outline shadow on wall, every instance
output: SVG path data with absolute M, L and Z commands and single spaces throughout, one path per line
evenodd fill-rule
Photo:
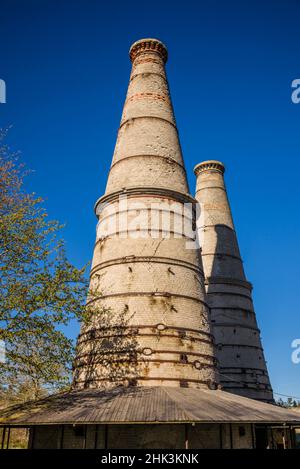
M 214 226 L 216 240 L 215 241 L 215 246 L 213 262 L 211 268 L 210 277 L 230 278 L 247 281 L 246 279 L 240 254 L 239 248 L 235 231 L 227 225 L 223 224 L 218 224 Z M 207 291 L 209 294 L 209 286 Z
M 77 344 L 77 352 L 74 364 L 74 369 L 73 388 L 77 389 L 88 388 L 107 388 L 118 385 L 123 384 L 135 385 L 138 377 L 138 347 L 137 336 L 138 332 L 137 328 L 131 327 L 129 324 L 132 317 L 129 313 L 125 306 L 122 312 L 116 312 L 109 308 L 91 306 L 90 321 L 87 321 L 83 328 L 83 332 L 79 336 Z

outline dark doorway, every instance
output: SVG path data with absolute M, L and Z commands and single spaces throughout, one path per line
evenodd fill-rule
M 256 447 L 258 449 L 266 449 L 268 446 L 268 432 L 267 427 L 255 427 Z

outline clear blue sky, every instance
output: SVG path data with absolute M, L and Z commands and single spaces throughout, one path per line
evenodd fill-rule
M 300 169 L 300 106 L 291 102 L 291 80 L 300 77 L 299 45 L 300 33 L 300 3 L 295 0 L 191 1 L 121 1 L 108 2 L 91 0 L 2 0 L 0 14 L 0 77 L 7 83 L 7 104 L 0 104 L 0 126 L 14 125 L 8 140 L 13 149 L 20 149 L 27 166 L 35 170 L 28 183 L 29 188 L 45 198 L 50 216 L 67 224 L 64 233 L 69 255 L 78 266 L 91 259 L 95 234 L 94 201 L 103 193 L 112 155 L 130 71 L 128 52 L 131 43 L 142 37 L 158 37 L 167 44 L 169 52 L 167 71 L 191 189 L 194 190 L 193 166 L 204 159 L 219 159 L 227 165 L 226 179 L 247 276 L 254 285 L 254 301 L 274 391 L 300 396 L 300 366 L 291 363 L 291 340 L 300 337 L 299 291 L 300 265 L 299 175 Z M 73 324 L 69 331 L 74 337 L 78 331 Z

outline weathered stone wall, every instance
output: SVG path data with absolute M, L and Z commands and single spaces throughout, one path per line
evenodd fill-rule
M 103 449 L 191 449 L 227 449 L 232 448 L 236 449 L 253 448 L 254 437 L 250 424 L 225 424 L 155 424 L 93 425 L 74 426 L 70 425 L 60 426 L 42 426 L 36 427 L 33 436 L 33 449 L 47 448 L 52 449 L 58 448 L 69 449 L 92 449 L 96 448 Z M 278 442 L 281 437 L 277 436 Z
M 33 449 L 55 449 L 60 447 L 60 438 L 59 440 L 61 428 L 56 425 L 44 425 L 42 426 L 36 426 L 31 429 L 32 435 L 31 439 L 32 441 L 31 445 Z
M 113 425 L 108 427 L 108 446 L 110 449 L 125 448 L 134 449 L 138 448 L 143 449 L 153 448 L 170 449 L 185 448 L 185 438 L 184 425 L 174 425 L 170 424 L 154 425 L 148 424 L 150 425 Z
M 260 332 L 257 325 L 251 294 L 252 287 L 246 279 L 241 258 L 223 177 L 224 167 L 222 163 L 214 161 L 207 161 L 196 166 L 195 171 L 197 178 L 196 196 L 201 208 L 201 215 L 198 220 L 198 230 L 201 247 L 208 302 L 211 309 L 211 317 L 216 347 L 216 352 L 220 367 L 220 380 L 225 390 L 251 398 L 272 401 L 273 397 L 260 338 Z

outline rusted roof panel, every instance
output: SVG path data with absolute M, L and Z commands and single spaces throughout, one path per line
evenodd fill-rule
M 240 422 L 267 423 L 282 422 L 300 424 L 300 414 L 277 406 L 250 399 L 219 390 L 203 390 L 187 388 L 167 387 L 148 387 L 126 388 L 119 387 L 109 391 L 97 390 L 84 390 L 54 395 L 44 399 L 12 407 L 1 411 L 0 418 L 0 424 L 25 425 L 87 423 L 135 423 L 152 422 L 163 423 L 172 422 L 176 423 L 191 422 Z

